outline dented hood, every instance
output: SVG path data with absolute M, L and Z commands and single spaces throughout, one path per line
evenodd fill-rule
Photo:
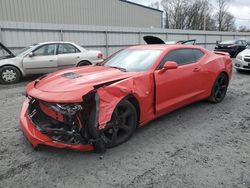
M 54 92 L 58 93 L 69 92 L 77 90 L 86 90 L 86 92 L 93 89 L 93 88 L 98 86 L 98 85 L 119 80 L 125 79 L 129 77 L 134 75 L 136 73 L 127 72 L 123 72 L 120 70 L 113 68 L 106 67 L 102 66 L 87 66 L 85 67 L 73 68 L 60 71 L 50 74 L 35 81 L 34 86 L 37 89 L 43 92 Z

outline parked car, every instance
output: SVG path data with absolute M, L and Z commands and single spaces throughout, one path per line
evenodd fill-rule
M 207 99 L 214 103 L 219 103 L 224 99 L 232 73 L 232 63 L 231 59 L 227 53 L 219 52 L 211 52 L 201 47 L 190 45 L 142 45 L 140 46 L 133 46 L 120 51 L 113 55 L 102 63 L 94 66 L 88 66 L 80 68 L 73 68 L 59 71 L 44 76 L 28 84 L 26 89 L 27 95 L 22 108 L 20 118 L 20 124 L 25 135 L 34 147 L 41 145 L 47 145 L 60 148 L 67 148 L 84 151 L 94 150 L 103 151 L 107 148 L 116 146 L 128 140 L 133 134 L 137 127 L 141 127 L 151 120 L 184 106 L 205 99 Z
M 155 36 L 144 36 L 143 38 L 146 43 L 149 44 L 185 44 L 194 45 L 196 44 L 196 40 L 194 39 L 188 40 L 172 41 L 164 41 L 160 38 Z
M 216 45 L 214 50 L 216 51 L 220 51 L 229 53 L 232 58 L 235 58 L 239 52 L 240 52 L 246 49 L 248 45 L 246 41 L 244 40 L 231 40 L 229 41 L 225 41 L 221 42 Z
M 238 54 L 236 58 L 236 60 L 234 64 L 235 69 L 239 72 L 243 70 L 245 70 L 250 71 L 250 49 L 248 48 Z
M 35 74 L 41 74 L 53 72 L 62 69 L 69 67 L 89 65 L 98 63 L 102 62 L 103 54 L 99 51 L 86 50 L 82 47 L 70 42 L 46 42 L 35 44 L 25 48 L 15 55 L 2 44 L 1 45 L 1 50 L 2 52 L 0 60 L 0 83 L 5 84 L 10 84 L 18 82 L 22 76 L 23 77 Z

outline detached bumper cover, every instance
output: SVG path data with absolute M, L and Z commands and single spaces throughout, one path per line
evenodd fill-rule
M 28 113 L 29 99 L 26 98 L 24 102 L 21 110 L 20 119 L 20 124 L 23 132 L 26 137 L 33 147 L 36 147 L 40 145 L 45 145 L 58 148 L 63 148 L 81 151 L 91 151 L 93 150 L 93 146 L 91 145 L 75 144 L 73 145 L 55 141 L 38 131 L 31 121 L 28 116 Z

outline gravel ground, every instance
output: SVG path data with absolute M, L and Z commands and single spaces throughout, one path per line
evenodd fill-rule
M 222 103 L 215 105 L 205 102 L 199 102 L 176 111 L 152 122 L 137 131 L 132 139 L 123 145 L 109 150 L 101 157 L 97 154 L 80 152 L 44 147 L 37 151 L 33 150 L 22 134 L 18 122 L 19 113 L 23 99 L 24 86 L 30 79 L 18 84 L 10 86 L 0 85 L 0 112 L 1 116 L 0 123 L 0 187 L 85 187 L 89 188 L 96 187 L 192 187 L 250 187 L 250 73 L 241 74 L 234 72 L 234 76 L 229 88 L 227 96 Z

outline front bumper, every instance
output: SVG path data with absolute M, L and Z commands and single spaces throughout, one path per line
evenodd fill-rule
M 238 70 L 249 70 L 250 72 L 250 62 L 246 62 L 242 60 L 236 59 L 234 64 L 234 68 Z
M 93 150 L 93 146 L 92 145 L 76 144 L 69 144 L 60 142 L 53 140 L 46 135 L 43 134 L 39 131 L 36 128 L 33 124 L 28 116 L 28 112 L 29 100 L 27 97 L 24 102 L 21 110 L 20 119 L 20 124 L 23 132 L 26 137 L 33 147 L 36 147 L 40 145 L 45 145 L 58 148 L 63 148 L 81 151 L 91 151 Z

